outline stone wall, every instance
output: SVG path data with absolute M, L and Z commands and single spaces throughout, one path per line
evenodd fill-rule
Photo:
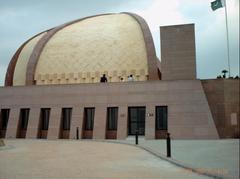
M 145 139 L 155 139 L 155 110 L 156 106 L 168 106 L 168 130 L 171 134 L 172 138 L 179 139 L 212 139 L 219 138 L 203 88 L 200 80 L 180 80 L 174 81 L 170 81 L 129 82 L 116 83 L 75 84 L 69 85 L 54 85 L 30 86 L 4 87 L 0 88 L 0 108 L 10 108 L 10 115 L 6 135 L 7 138 L 15 138 L 19 120 L 19 113 L 21 108 L 30 108 L 30 112 L 27 131 L 26 138 L 37 138 L 40 117 L 39 116 L 41 108 L 51 108 L 49 126 L 47 137 L 49 139 L 55 139 L 59 138 L 61 114 L 61 108 L 73 108 L 70 132 L 70 138 L 76 138 L 76 128 L 79 127 L 79 133 L 82 134 L 83 114 L 84 107 L 95 107 L 95 115 L 93 133 L 93 139 L 104 139 L 106 130 L 106 111 L 107 107 L 119 107 L 117 135 L 117 139 L 125 139 L 128 135 L 128 107 L 146 106 L 145 127 Z
M 160 27 L 161 45 L 161 66 L 162 80 L 184 80 L 189 79 L 191 80 L 196 79 L 196 68 L 195 35 L 194 24 L 185 24 L 187 25 L 182 25 L 166 26 Z
M 218 131 L 219 136 L 222 138 L 229 138 L 240 137 L 239 130 L 239 79 L 216 79 L 214 80 L 202 80 L 202 82 L 203 88 L 207 97 L 214 121 Z

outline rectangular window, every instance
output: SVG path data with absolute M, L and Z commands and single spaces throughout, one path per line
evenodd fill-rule
M 141 106 L 137 107 L 129 107 L 128 110 L 128 134 L 131 135 L 135 135 L 136 133 L 137 130 L 138 132 L 138 134 L 141 135 L 145 135 L 145 121 L 146 107 L 144 106 L 140 107 Z
M 29 116 L 30 109 L 26 108 L 22 109 L 20 111 L 20 117 L 21 125 L 20 123 L 21 130 L 27 130 L 27 128 Z
M 72 108 L 63 108 L 62 111 L 62 124 L 63 130 L 70 130 L 71 118 L 72 112 Z
M 50 108 L 42 108 L 41 111 L 41 130 L 48 130 L 49 122 L 50 112 Z
M 156 130 L 167 130 L 168 126 L 168 110 L 167 106 L 157 106 L 156 109 Z
M 8 122 L 10 111 L 10 109 L 1 109 L 1 121 L 0 119 L 1 122 L 0 129 L 5 130 L 6 130 Z
M 108 107 L 107 110 L 107 130 L 117 130 L 118 113 L 118 107 Z
M 84 129 L 87 130 L 93 130 L 94 120 L 94 118 L 95 108 L 85 108 L 84 110 L 85 118 L 85 122 Z

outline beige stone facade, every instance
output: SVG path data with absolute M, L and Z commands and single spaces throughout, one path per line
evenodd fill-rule
M 195 33 L 194 24 L 188 24 L 184 25 L 166 26 L 160 27 L 161 41 L 161 66 L 162 80 L 177 80 L 196 79 L 196 64 L 195 37 Z
M 148 75 L 147 58 L 143 35 L 139 24 L 131 16 L 124 14 L 114 14 L 91 18 L 78 22 L 66 27 L 59 31 L 48 41 L 41 54 L 36 68 L 35 79 L 38 84 L 58 84 L 59 82 L 63 84 L 70 83 L 85 83 L 98 82 L 101 75 L 105 73 L 111 82 L 119 82 L 121 78 L 127 79 L 127 75 L 134 73 L 137 77 L 139 81 L 145 81 Z
M 106 74 L 108 78 L 109 82 L 120 82 L 122 78 L 125 82 L 130 74 L 134 75 L 137 81 L 145 81 L 149 79 L 148 64 L 148 56 L 145 43 L 144 34 L 139 23 L 131 15 L 123 13 L 118 14 L 111 14 L 101 15 L 84 19 L 65 25 L 46 41 L 42 49 L 38 51 L 39 55 L 34 73 L 34 83 L 38 85 L 54 84 L 97 83 L 102 74 Z M 42 42 L 51 31 L 47 31 L 38 35 L 25 44 L 18 55 L 13 77 L 13 86 L 21 86 L 26 85 L 26 74 L 28 70 L 30 61 L 38 44 Z
M 39 40 L 44 34 L 45 33 L 42 33 L 31 40 L 26 44 L 19 55 L 17 63 L 15 68 L 13 80 L 13 84 L 16 86 L 20 86 L 25 84 L 26 78 L 26 74 L 24 73 L 28 70 L 27 69 L 28 60 L 31 54 L 34 47 Z
M 85 107 L 95 107 L 95 113 L 93 135 L 93 139 L 105 139 L 107 114 L 106 111 L 107 107 L 115 106 L 119 107 L 117 131 L 117 139 L 125 139 L 128 135 L 128 107 L 141 106 L 146 107 L 145 126 L 145 139 L 155 139 L 155 110 L 156 106 L 168 106 L 168 130 L 173 138 L 178 139 L 209 138 L 218 138 L 218 135 L 205 94 L 201 85 L 201 81 L 197 80 L 184 80 L 182 81 L 166 81 L 144 82 L 135 82 L 96 84 L 60 85 L 53 85 L 25 87 L 6 87 L 0 88 L 0 93 L 1 109 L 10 109 L 10 115 L 6 135 L 7 138 L 15 138 L 19 120 L 20 108 L 30 108 L 29 120 L 26 134 L 26 138 L 37 138 L 37 132 L 39 129 L 40 112 L 41 108 L 51 108 L 48 133 L 47 136 L 48 139 L 55 139 L 59 138 L 61 114 L 62 108 L 73 108 L 70 131 L 70 138 L 76 138 L 76 127 L 79 127 L 81 133 L 84 118 L 83 111 Z
M 7 70 L 5 87 L 0 87 L 0 137 L 13 138 L 39 138 L 52 139 L 67 138 L 74 139 L 78 138 L 89 139 L 125 139 L 136 132 L 148 139 L 154 139 L 165 138 L 167 132 L 171 133 L 171 137 L 175 139 L 213 139 L 239 136 L 239 80 L 232 79 L 200 80 L 196 79 L 195 39 L 193 24 L 161 27 L 161 62 L 157 59 L 151 33 L 145 21 L 140 16 L 130 13 L 122 13 L 93 16 L 67 23 L 39 34 L 29 40 L 20 47 L 13 57 Z M 104 72 L 108 78 L 108 83 L 99 83 L 99 78 Z M 127 81 L 127 76 L 133 73 L 134 81 Z M 95 40 L 98 36 L 102 41 Z M 119 79 L 123 77 L 123 82 Z
M 219 136 L 222 138 L 227 138 L 240 137 L 239 106 L 240 105 L 239 100 L 239 88 L 240 84 L 238 79 L 218 79 L 216 80 L 202 80 L 203 89 L 204 89 L 211 111 L 216 126 L 218 130 Z

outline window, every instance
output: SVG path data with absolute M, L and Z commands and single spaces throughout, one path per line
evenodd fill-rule
M 26 108 L 20 110 L 20 117 L 21 125 L 20 123 L 21 127 L 21 130 L 27 130 L 27 128 L 29 116 L 30 109 L 24 109 Z
M 110 107 L 108 108 L 107 109 L 107 130 L 117 130 L 117 126 L 118 114 L 118 107 Z
M 9 117 L 10 109 L 1 109 L 1 124 L 0 128 L 4 130 L 6 130 Z
M 135 135 L 136 133 L 137 130 L 138 132 L 138 134 L 141 135 L 145 135 L 145 121 L 146 107 L 142 107 L 138 106 L 140 107 L 129 107 L 128 110 L 128 134 L 131 135 Z
M 71 119 L 72 109 L 73 108 L 63 108 L 62 111 L 62 124 L 63 130 L 70 130 Z
M 167 106 L 157 106 L 156 109 L 156 130 L 167 130 L 168 122 L 167 124 L 168 113 Z
M 42 108 L 41 111 L 41 130 L 48 130 L 49 122 L 50 112 L 50 108 Z
M 85 108 L 84 111 L 85 116 L 84 120 L 85 118 L 85 122 L 84 129 L 87 130 L 93 130 L 94 120 L 94 115 L 95 109 L 93 108 Z

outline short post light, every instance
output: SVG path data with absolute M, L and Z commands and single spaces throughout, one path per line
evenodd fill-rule
M 136 129 L 135 134 L 135 144 L 138 145 L 138 129 Z
M 167 157 L 171 157 L 171 142 L 170 133 L 167 133 L 166 144 L 167 142 Z
M 76 131 L 76 138 L 78 141 L 79 137 L 79 128 L 77 126 Z

